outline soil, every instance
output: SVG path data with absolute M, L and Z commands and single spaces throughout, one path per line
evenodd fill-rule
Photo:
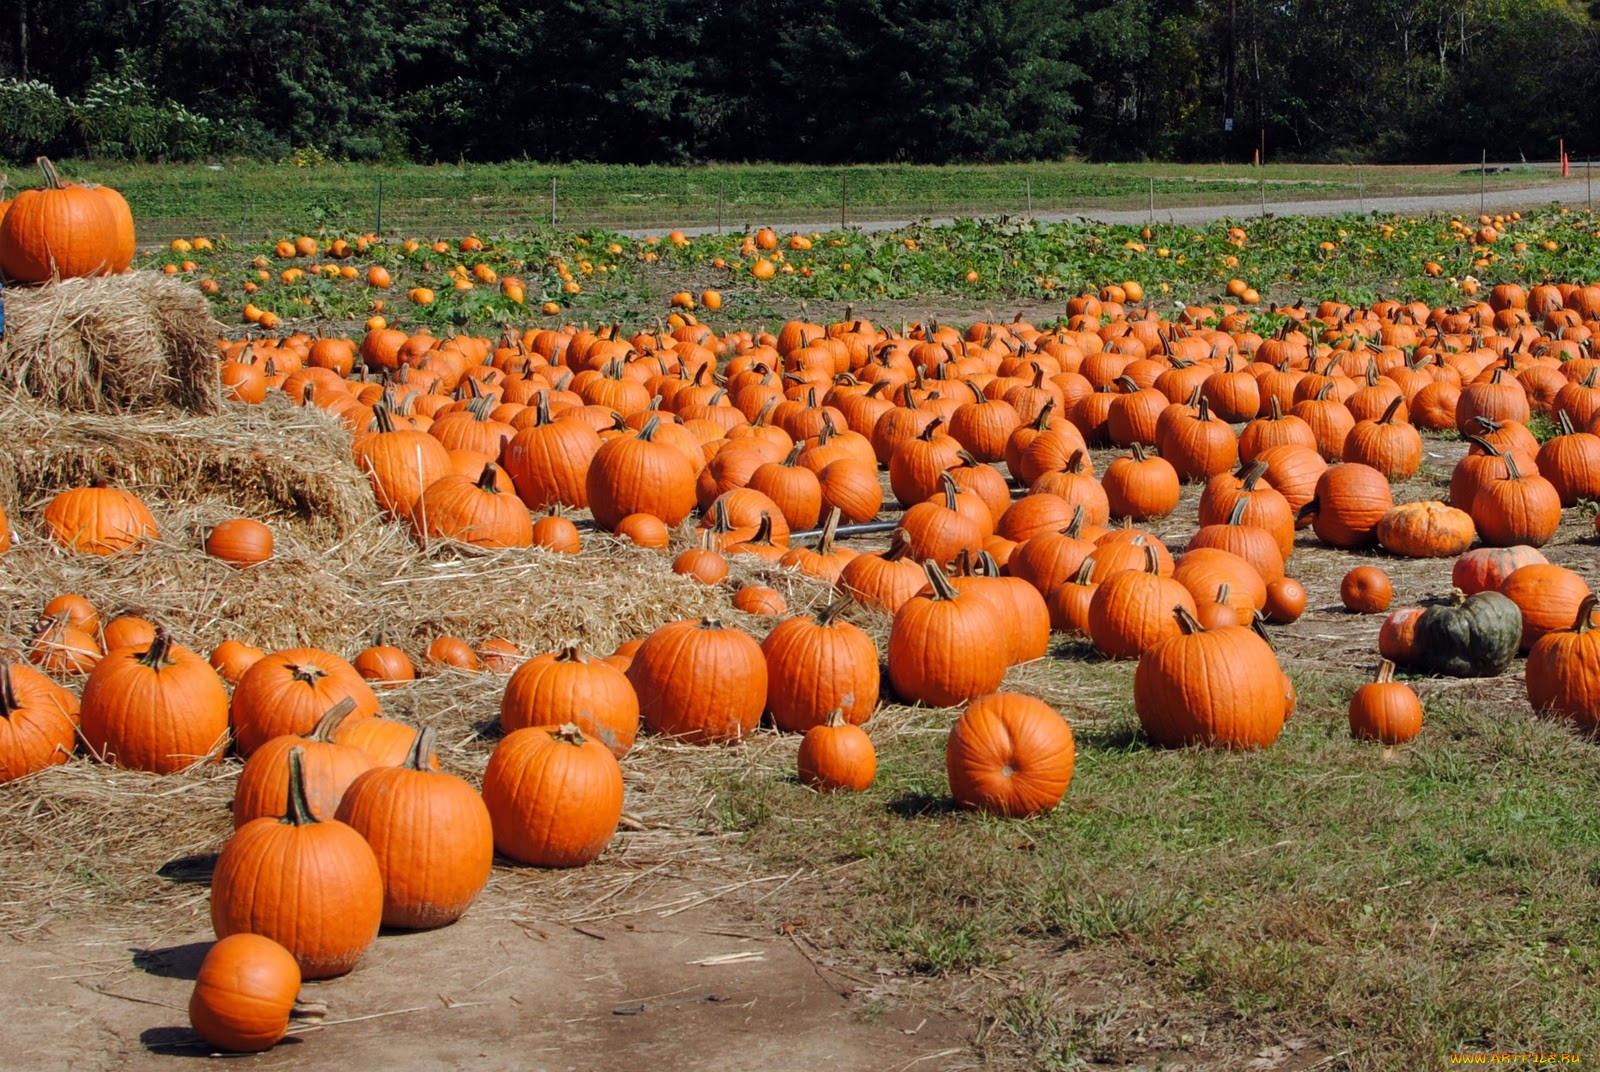
M 740 908 L 715 902 L 669 916 L 652 909 L 575 927 L 531 917 L 510 890 L 492 886 L 465 919 L 437 932 L 384 934 L 348 977 L 305 984 L 302 997 L 328 1005 L 321 1026 L 296 1026 L 291 1038 L 265 1054 L 237 1058 L 243 1068 L 549 1070 L 841 1070 L 948 1069 L 971 1066 L 975 1020 L 943 1009 L 930 983 L 836 964 L 795 933 L 750 919 Z M 173 1069 L 212 1052 L 189 1031 L 186 1009 L 193 978 L 212 939 L 203 896 L 156 947 L 107 919 L 68 919 L 13 943 L 5 958 L 11 977 L 7 1016 L 0 1023 L 1 1064 L 13 1071 Z

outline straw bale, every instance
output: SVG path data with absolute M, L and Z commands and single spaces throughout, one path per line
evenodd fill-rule
M 0 383 L 43 402 L 73 412 L 113 413 L 167 407 L 195 413 L 216 413 L 221 405 L 221 392 L 215 342 L 221 329 L 212 316 L 205 298 L 191 284 L 156 272 L 136 271 L 108 277 L 80 278 L 28 287 L 6 289 L 6 334 L 0 341 Z

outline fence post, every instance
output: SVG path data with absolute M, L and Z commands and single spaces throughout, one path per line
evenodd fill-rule
M 1585 165 L 1588 207 L 1591 212 L 1593 211 L 1592 166 L 1592 154 L 1586 154 L 1586 161 Z
M 1486 176 L 1486 149 L 1481 151 L 1480 172 L 1480 215 L 1485 214 Z
M 847 221 L 848 177 L 848 172 L 841 172 L 841 204 L 840 227 L 841 231 L 846 230 L 848 226 Z
M 1031 176 L 1025 176 L 1026 215 L 1030 220 L 1033 214 L 1031 192 Z
M 1148 214 L 1147 223 L 1153 223 L 1154 219 L 1154 179 L 1152 175 L 1148 179 Z
M 1261 214 L 1264 220 L 1267 214 L 1264 184 L 1264 179 L 1258 179 L 1258 189 L 1260 197 Z
M 719 183 L 717 197 L 717 227 L 719 235 L 723 233 L 724 219 L 724 186 L 723 181 L 719 179 Z
M 1363 185 L 1361 168 L 1359 166 L 1355 168 L 1358 191 L 1358 205 L 1360 213 L 1365 214 L 1364 197 L 1364 185 Z
M 376 198 L 375 227 L 375 233 L 380 236 L 383 234 L 382 221 L 383 193 L 383 181 L 380 176 L 377 180 Z
M 553 174 L 551 178 L 550 207 L 550 225 L 553 230 L 556 227 L 557 217 L 557 176 Z

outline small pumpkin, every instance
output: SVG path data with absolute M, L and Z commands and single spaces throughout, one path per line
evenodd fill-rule
M 205 551 L 210 556 L 235 567 L 241 568 L 262 563 L 271 559 L 274 551 L 274 538 L 270 528 L 258 521 L 245 517 L 222 522 L 212 528 L 205 540 Z
M 876 771 L 876 753 L 870 738 L 859 726 L 847 721 L 839 711 L 834 711 L 823 721 L 806 730 L 798 751 L 797 763 L 799 780 L 802 784 L 825 791 L 846 790 L 860 793 L 871 787 Z
M 1424 715 L 1420 700 L 1408 685 L 1394 680 L 1395 663 L 1386 658 L 1380 661 L 1373 681 L 1358 688 L 1352 697 L 1348 711 L 1348 720 L 1352 736 L 1359 740 L 1376 740 L 1391 746 L 1402 744 L 1416 737 L 1423 725 Z
M 216 942 L 207 953 L 198 971 L 188 1010 L 191 1026 L 204 1041 L 229 1053 L 265 1052 L 284 1037 L 296 1006 L 302 979 L 300 968 L 292 954 L 272 939 L 251 933 L 235 933 Z
M 1524 565 L 1548 564 L 1548 560 L 1542 552 L 1525 544 L 1505 547 L 1485 547 L 1462 554 L 1452 568 L 1452 586 L 1469 595 L 1482 591 L 1497 591 L 1509 576 Z
M 82 703 L 82 731 L 86 746 L 96 756 L 122 767 L 165 774 L 181 770 L 199 762 L 219 758 L 228 736 L 230 700 L 217 673 L 200 656 L 173 642 L 162 630 L 146 649 L 122 648 L 105 657 L 86 681 Z
M 124 490 L 101 486 L 66 490 L 56 495 L 45 508 L 42 516 L 52 538 L 70 551 L 104 556 L 143 550 L 160 535 L 155 520 L 146 506 L 135 496 Z
M 1364 565 L 1356 567 L 1347 572 L 1341 581 L 1340 590 L 1341 601 L 1347 610 L 1362 614 L 1380 613 L 1387 609 L 1393 597 L 1392 583 L 1386 573 L 1376 567 Z

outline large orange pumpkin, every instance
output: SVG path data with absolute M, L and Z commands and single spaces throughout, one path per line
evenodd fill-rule
M 642 720 L 652 732 L 680 738 L 689 743 L 708 744 L 736 741 L 755 730 L 767 702 L 768 670 L 761 647 L 745 632 L 725 627 L 716 618 L 671 622 L 652 633 L 637 652 L 626 673 L 638 696 Z
M 51 280 L 106 274 L 114 270 L 122 252 L 121 223 L 108 200 L 87 186 L 62 183 L 50 161 L 41 157 L 38 162 L 46 180 L 43 188 L 19 192 L 0 221 L 0 272 L 21 283 L 39 283 Z
M 1236 626 L 1204 631 L 1189 610 L 1181 608 L 1174 613 L 1180 627 L 1178 635 L 1158 643 L 1141 657 L 1134 679 L 1134 706 L 1147 735 L 1160 746 L 1202 744 L 1244 748 L 1266 747 L 1274 742 L 1282 730 L 1287 704 L 1282 671 L 1271 648 L 1249 628 Z
M 1071 729 L 1059 713 L 1041 701 L 1025 695 L 999 692 L 981 696 L 968 705 L 952 728 L 946 743 L 946 768 L 952 795 L 961 807 L 1021 818 L 1050 810 L 1060 803 L 1071 781 L 1075 760 L 1075 745 Z
M 539 867 L 580 867 L 599 856 L 612 840 L 623 809 L 623 776 L 615 758 L 601 742 L 586 738 L 575 725 L 521 728 L 502 739 L 492 754 L 483 778 L 483 798 L 491 819 L 495 848 L 513 860 Z

